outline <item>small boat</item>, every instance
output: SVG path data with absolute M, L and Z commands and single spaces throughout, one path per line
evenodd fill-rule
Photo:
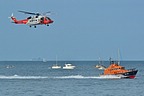
M 52 67 L 52 69 L 60 69 L 61 67 L 62 66 L 58 66 L 57 63 L 57 55 L 56 58 L 56 65 L 55 63 Z
M 104 71 L 104 73 L 100 75 L 100 77 L 103 76 L 107 76 L 111 75 L 116 76 L 119 78 L 127 78 L 134 79 L 138 71 L 139 70 L 133 69 L 128 69 L 130 70 L 125 69 L 125 67 L 119 65 L 119 63 L 114 61 L 110 61 L 110 63 L 109 67 L 107 67 Z
M 12 65 L 7 65 L 6 67 L 7 69 L 14 68 L 14 66 Z
M 101 64 L 103 63 L 100 57 L 99 59 L 99 65 L 98 63 L 95 67 L 99 69 L 99 70 L 103 70 L 107 68 Z
M 65 69 L 74 69 L 76 67 L 71 64 L 69 62 L 68 64 L 64 64 L 66 65 L 62 68 Z
M 61 67 L 62 66 L 54 65 L 53 64 L 52 69 L 60 69 Z
M 94 66 L 100 70 L 102 70 L 106 69 L 106 67 L 102 65 L 98 64 L 99 65 Z

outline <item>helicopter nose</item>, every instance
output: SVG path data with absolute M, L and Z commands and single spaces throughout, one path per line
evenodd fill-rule
M 50 23 L 53 23 L 55 21 L 51 20 L 50 19 Z

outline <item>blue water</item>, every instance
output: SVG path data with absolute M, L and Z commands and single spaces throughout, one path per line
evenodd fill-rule
M 100 70 L 99 70 L 94 67 L 94 66 L 99 63 L 95 61 L 58 61 L 58 64 L 62 66 L 66 63 L 71 63 L 77 67 L 73 70 L 65 70 L 61 69 L 55 70 L 50 67 L 56 62 L 54 61 L 43 62 L 39 61 L 35 62 L 35 61 L 28 62 L 24 61 L 1 61 L 0 64 L 0 96 L 144 96 L 144 62 L 142 61 L 125 61 L 121 62 L 121 65 L 126 67 L 128 69 L 132 68 L 136 68 L 139 70 L 135 79 L 103 79 L 98 77 L 98 75 L 102 73 L 104 71 Z M 104 62 L 104 65 L 107 66 L 109 65 L 109 62 Z

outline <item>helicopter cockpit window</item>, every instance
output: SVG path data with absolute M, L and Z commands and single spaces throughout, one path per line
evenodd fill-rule
M 31 19 L 31 16 L 27 18 L 27 19 Z
M 49 17 L 46 17 L 46 19 L 51 20 Z
M 44 17 L 42 17 L 41 19 L 43 22 L 44 18 Z

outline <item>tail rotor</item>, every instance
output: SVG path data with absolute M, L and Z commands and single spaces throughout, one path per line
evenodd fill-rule
M 17 21 L 13 14 L 13 12 L 10 17 L 7 17 L 11 19 L 9 20 L 13 23 L 15 23 Z

